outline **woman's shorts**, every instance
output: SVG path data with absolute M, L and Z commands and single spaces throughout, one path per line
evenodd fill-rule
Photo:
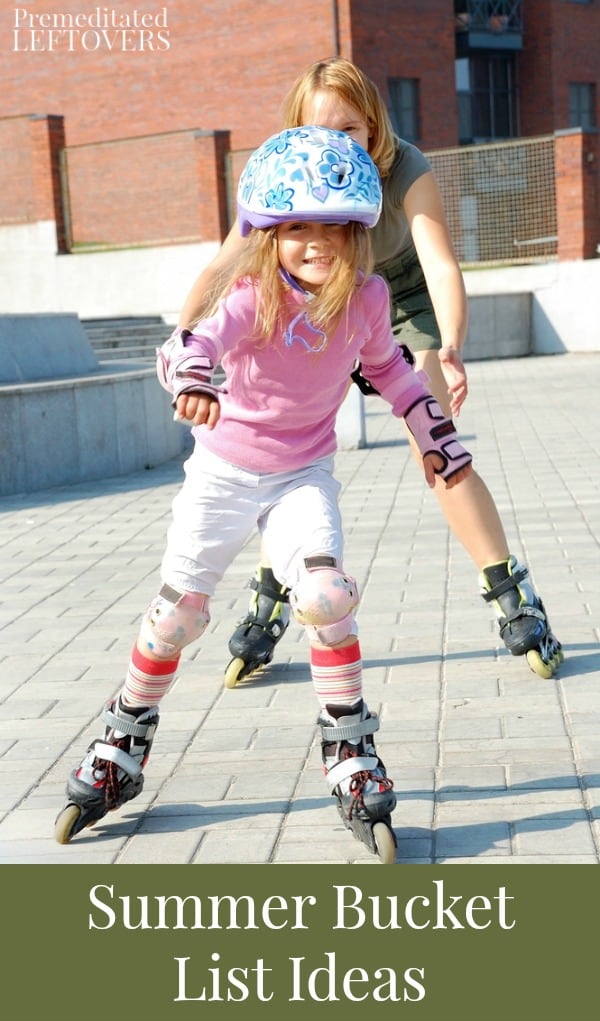
M 437 350 L 441 348 L 441 336 L 420 263 L 414 260 L 407 262 L 399 259 L 394 262 L 387 263 L 385 269 L 379 268 L 375 270 L 386 279 L 391 293 L 391 323 L 393 332 L 399 343 L 404 343 L 413 351 Z

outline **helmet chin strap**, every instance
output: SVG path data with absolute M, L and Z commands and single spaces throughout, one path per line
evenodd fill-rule
M 279 271 L 281 277 L 290 287 L 302 294 L 309 301 L 314 300 L 314 293 L 305 290 L 296 279 L 286 270 L 280 266 Z

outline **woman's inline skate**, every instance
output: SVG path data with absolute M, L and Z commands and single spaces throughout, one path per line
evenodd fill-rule
M 500 635 L 510 653 L 516 656 L 525 655 L 530 669 L 541 677 L 550 679 L 564 658 L 561 644 L 552 633 L 544 605 L 527 580 L 529 571 L 517 561 L 512 555 L 508 560 L 486 566 L 480 576 L 481 594 L 485 601 L 494 603 Z
M 229 641 L 229 650 L 233 658 L 227 666 L 224 683 L 226 688 L 234 688 L 238 681 L 259 668 L 271 662 L 276 644 L 280 641 L 288 626 L 290 617 L 289 600 L 289 590 L 278 582 L 270 568 L 259 565 L 256 575 L 250 582 L 250 587 L 254 590 L 246 616 L 239 622 Z
M 66 791 L 68 800 L 55 821 L 55 838 L 61 844 L 66 844 L 81 830 L 94 824 L 111 811 L 137 796 L 143 788 L 144 778 L 142 771 L 146 764 L 159 719 L 157 707 L 124 708 L 119 700 L 105 707 L 101 718 L 106 725 L 104 738 L 92 742 L 82 762 L 69 776 Z
M 322 741 L 322 754 L 326 779 L 338 803 L 337 807 L 344 824 L 372 853 L 377 854 L 383 864 L 392 864 L 395 860 L 397 843 L 391 823 L 391 815 L 396 803 L 392 781 L 387 778 L 385 767 L 375 750 L 373 733 L 379 729 L 379 719 L 370 713 L 365 703 L 361 700 L 353 706 L 327 705 L 319 717 Z

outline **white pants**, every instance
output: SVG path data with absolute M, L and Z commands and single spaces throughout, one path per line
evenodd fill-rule
M 173 521 L 168 531 L 167 545 L 162 564 L 162 580 L 178 591 L 197 592 L 212 596 L 225 571 L 257 526 L 276 578 L 289 588 L 293 588 L 303 567 L 303 558 L 318 553 L 328 554 L 336 558 L 338 566 L 342 570 L 343 540 L 338 499 L 340 484 L 332 477 L 333 457 L 321 458 L 302 469 L 284 473 L 268 474 L 254 473 L 232 465 L 197 445 L 184 467 L 186 477 L 182 488 L 173 501 Z

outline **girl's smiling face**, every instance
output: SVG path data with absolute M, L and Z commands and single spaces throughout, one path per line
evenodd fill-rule
M 300 283 L 305 290 L 314 293 L 318 292 L 330 275 L 333 266 L 343 249 L 346 237 L 346 228 L 345 224 L 325 223 L 314 221 L 289 221 L 279 225 L 276 232 L 279 260 L 283 269 Z

